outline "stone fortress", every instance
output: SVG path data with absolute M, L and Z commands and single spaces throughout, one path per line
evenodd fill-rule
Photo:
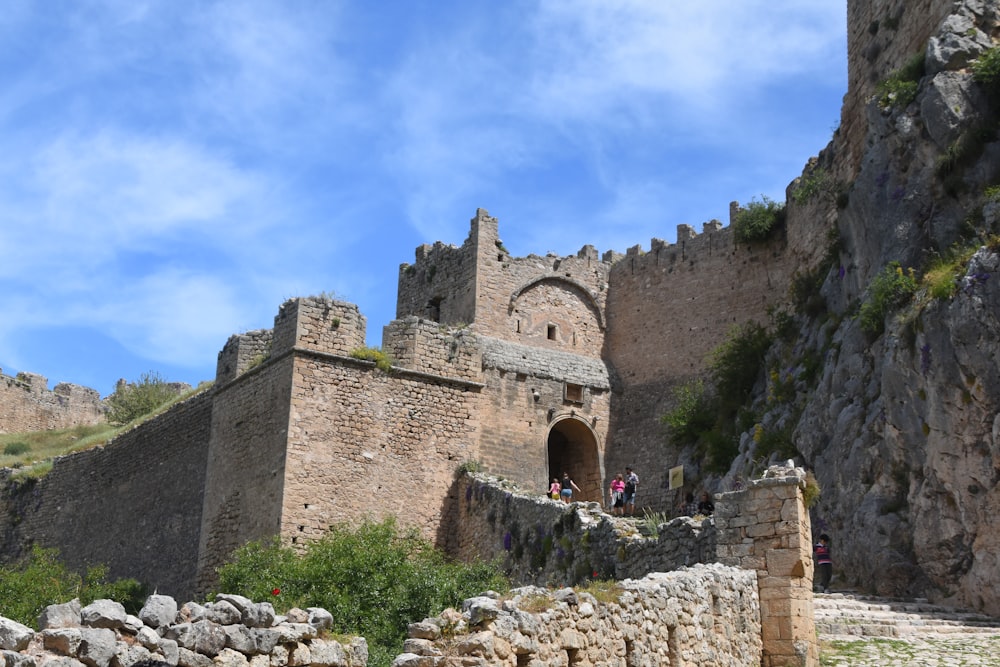
M 504 249 L 497 220 L 479 209 L 461 247 L 439 243 L 418 247 L 414 262 L 400 265 L 396 320 L 384 328 L 381 350 L 394 360 L 389 373 L 353 355 L 366 344 L 366 320 L 354 305 L 321 297 L 293 298 L 280 306 L 272 328 L 230 337 L 219 355 L 215 385 L 103 447 L 57 459 L 51 472 L 37 481 L 15 482 L 10 471 L 0 471 L 0 558 L 14 558 L 33 543 L 60 548 L 70 564 L 107 563 L 113 576 L 133 576 L 170 595 L 184 596 L 210 589 L 215 569 L 234 548 L 249 540 L 278 535 L 292 544 L 315 537 L 335 523 L 392 514 L 446 548 L 455 550 L 464 492 L 454 473 L 461 464 L 477 461 L 484 470 L 541 495 L 550 479 L 565 470 L 578 482 L 584 500 L 600 500 L 610 475 L 630 464 L 640 474 L 639 505 L 664 512 L 676 504 L 666 476 L 678 453 L 667 444 L 659 418 L 669 406 L 671 388 L 703 372 L 706 354 L 724 340 L 732 325 L 767 321 L 768 310 L 786 305 L 794 276 L 818 267 L 840 213 L 833 207 L 790 199 L 781 236 L 765 244 L 736 244 L 730 227 L 711 220 L 699 232 L 680 224 L 675 244 L 653 239 L 649 247 L 602 254 L 588 245 L 573 257 L 513 257 Z M 996 22 L 982 1 L 848 1 L 849 84 L 839 131 L 818 159 L 839 183 L 862 183 L 873 125 L 883 121 L 871 100 L 877 82 L 920 50 L 959 6 Z M 845 303 L 857 299 L 888 256 L 891 243 L 873 240 L 875 225 L 864 225 L 866 236 L 841 223 L 846 269 L 837 298 Z M 860 184 L 843 218 L 860 225 L 868 220 Z

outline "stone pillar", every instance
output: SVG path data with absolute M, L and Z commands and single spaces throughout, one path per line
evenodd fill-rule
M 812 589 L 813 573 L 811 527 L 803 496 L 806 476 L 804 470 L 790 465 L 772 466 L 761 479 L 751 481 L 745 489 L 718 495 L 715 516 L 717 532 L 717 559 L 719 563 L 757 570 L 763 643 L 762 667 L 813 667 L 819 665 L 819 654 L 814 622 Z

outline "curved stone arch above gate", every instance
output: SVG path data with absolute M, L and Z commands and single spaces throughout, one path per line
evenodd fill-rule
M 526 292 L 534 287 L 546 283 L 554 283 L 569 287 L 583 297 L 582 301 L 592 310 L 601 331 L 605 331 L 606 325 L 603 311 L 597 298 L 584 284 L 571 278 L 563 276 L 546 276 L 533 279 L 525 283 L 512 292 L 508 306 L 508 314 L 513 312 L 520 297 Z

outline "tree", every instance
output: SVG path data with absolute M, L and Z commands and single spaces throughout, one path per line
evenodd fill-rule
M 169 402 L 177 396 L 177 391 L 164 381 L 157 373 L 150 371 L 142 375 L 136 384 L 120 383 L 113 394 L 107 400 L 109 405 L 108 420 L 111 424 L 122 426 L 147 415 Z

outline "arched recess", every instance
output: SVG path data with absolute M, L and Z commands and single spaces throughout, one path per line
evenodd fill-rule
M 547 440 L 548 479 L 557 478 L 561 479 L 563 472 L 567 472 L 581 490 L 579 494 L 574 493 L 574 500 L 601 502 L 603 498 L 602 484 L 603 474 L 603 462 L 601 458 L 597 435 L 586 421 L 574 416 L 567 415 L 556 419 L 550 424 Z
M 531 288 L 543 283 L 556 283 L 568 287 L 579 294 L 582 300 L 593 313 L 597 321 L 600 330 L 604 331 L 606 327 L 602 310 L 594 294 L 578 281 L 562 276 L 546 276 L 528 281 L 518 288 L 511 294 L 508 305 L 508 314 L 514 310 L 521 295 Z

